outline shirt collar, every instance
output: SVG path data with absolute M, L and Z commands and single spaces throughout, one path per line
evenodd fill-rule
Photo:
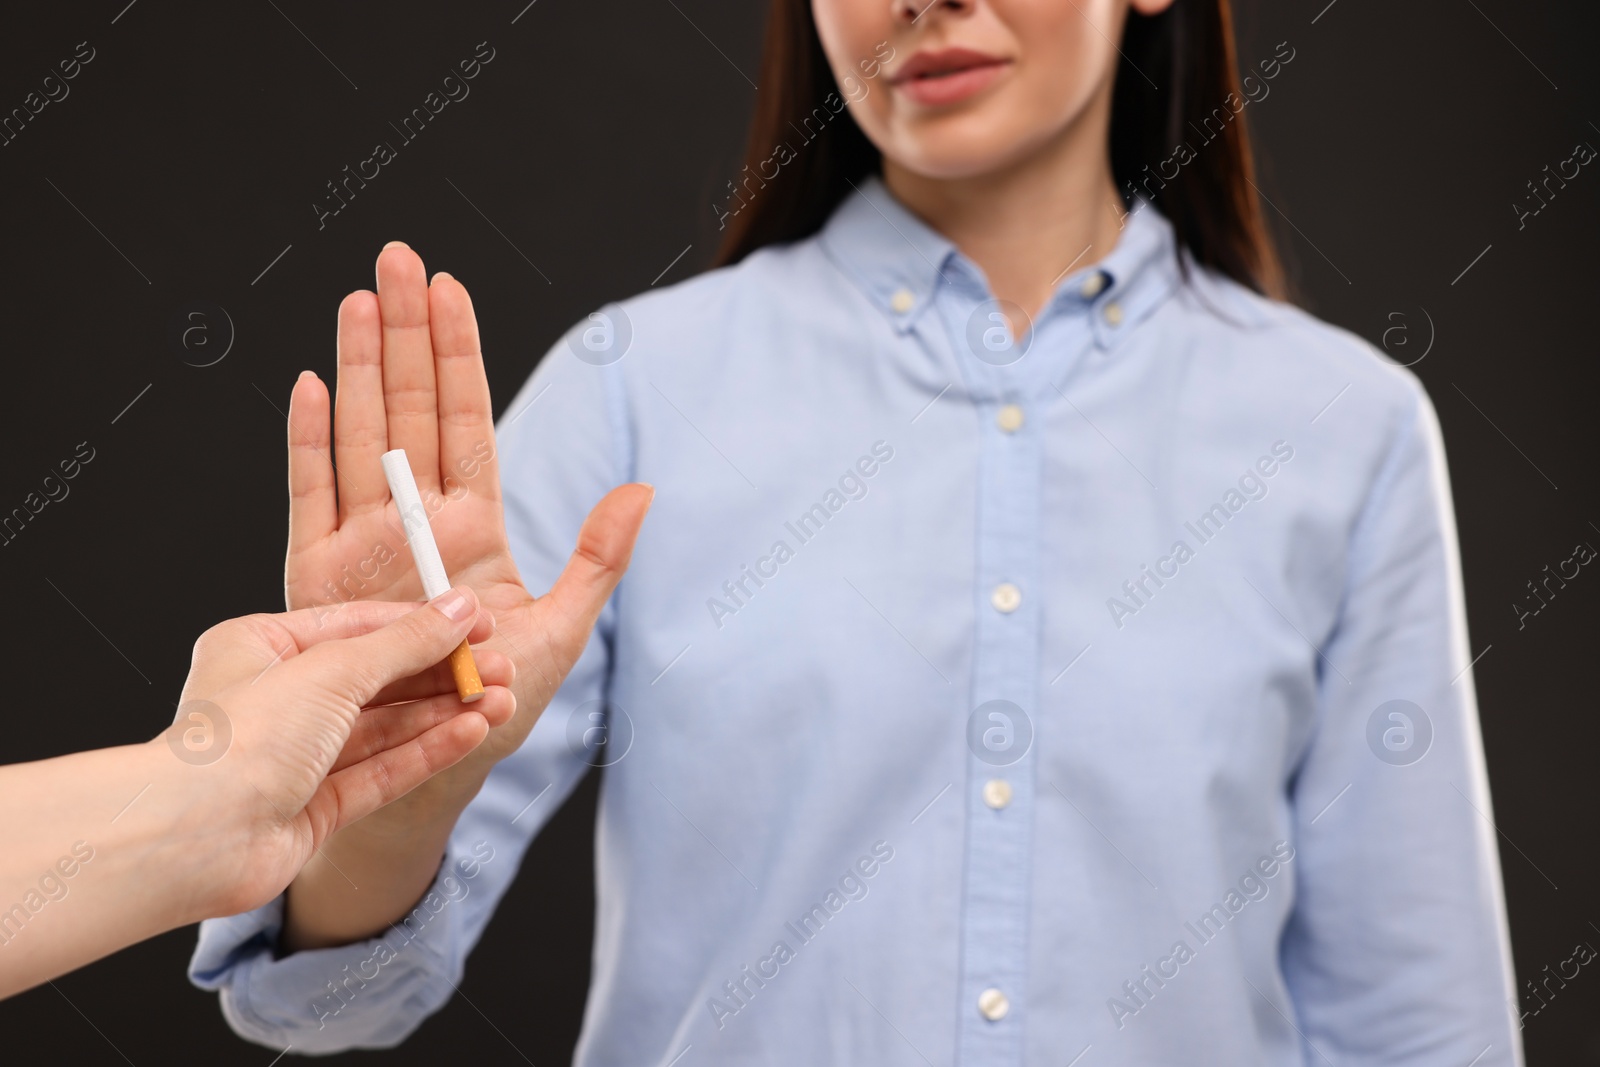
M 990 296 L 981 270 L 944 237 L 901 204 L 875 174 L 855 185 L 824 226 L 820 238 L 824 250 L 901 332 L 910 329 L 941 286 L 968 289 L 984 300 Z M 1139 199 L 1124 219 L 1117 243 L 1109 255 L 1091 265 L 1072 269 L 1059 280 L 1041 315 L 1091 308 L 1096 340 L 1109 347 L 1158 306 L 1172 290 L 1178 275 L 1172 226 L 1148 201 Z

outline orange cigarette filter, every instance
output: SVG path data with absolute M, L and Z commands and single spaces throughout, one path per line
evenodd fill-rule
M 461 644 L 450 653 L 449 659 L 459 698 L 465 703 L 470 703 L 482 698 L 485 692 L 469 643 L 464 639 Z

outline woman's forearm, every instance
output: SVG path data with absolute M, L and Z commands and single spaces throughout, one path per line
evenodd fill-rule
M 0 998 L 26 989 L 143 939 L 205 917 L 219 905 L 209 895 L 217 884 L 215 863 L 231 830 L 222 826 L 204 827 L 206 806 L 195 801 L 208 771 L 181 763 L 161 740 L 0 767 L 0 811 L 13 813 L 0 832 Z
M 286 953 L 352 943 L 377 936 L 415 908 L 434 881 L 449 840 L 461 813 L 477 794 L 498 760 L 515 749 L 526 735 L 526 728 L 509 736 L 492 736 L 469 759 L 380 811 L 336 833 L 302 869 L 287 891 L 280 950 Z M 532 666 L 517 671 L 510 687 L 520 709 L 544 709 L 553 694 L 550 675 L 564 676 L 565 668 Z M 539 639 L 518 628 L 520 617 L 509 611 L 501 618 L 499 637 L 487 643 L 492 647 L 501 639 L 507 652 L 540 646 Z

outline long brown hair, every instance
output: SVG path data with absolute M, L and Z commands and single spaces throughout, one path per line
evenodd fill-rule
M 1256 291 L 1278 297 L 1285 291 L 1283 272 L 1260 208 L 1235 52 L 1229 0 L 1177 0 L 1163 12 L 1147 17 L 1130 10 L 1120 48 L 1122 56 L 1113 89 L 1110 154 L 1113 177 L 1127 202 L 1136 194 L 1151 198 L 1173 226 L 1178 247 L 1198 263 Z M 766 28 L 759 92 L 747 139 L 744 169 L 729 190 L 716 266 L 735 263 L 765 245 L 796 240 L 817 232 L 846 194 L 881 166 L 880 155 L 847 112 L 815 27 L 810 0 L 772 0 Z M 1171 177 L 1158 173 L 1173 162 L 1175 146 L 1191 143 L 1191 131 L 1203 140 Z

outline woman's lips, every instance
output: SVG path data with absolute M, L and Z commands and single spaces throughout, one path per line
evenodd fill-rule
M 940 106 L 953 104 L 969 98 L 993 83 L 1010 62 L 963 50 L 953 50 L 943 53 L 919 53 L 911 58 L 904 69 L 892 79 L 893 86 L 915 102 L 927 106 Z

